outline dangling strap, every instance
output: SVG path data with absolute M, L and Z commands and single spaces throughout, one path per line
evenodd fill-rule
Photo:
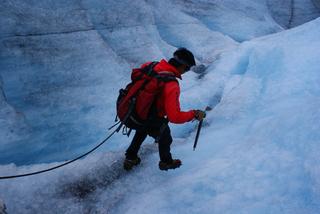
M 129 137 L 132 130 L 133 129 L 126 127 L 128 126 L 124 126 L 122 130 L 122 134 L 124 135 L 128 135 L 126 136 Z
M 142 69 L 142 70 L 146 75 L 150 76 L 154 76 L 156 73 L 154 71 L 154 67 L 160 62 L 155 61 L 151 63 Z
M 126 126 L 124 126 L 122 130 L 122 134 L 124 135 L 128 135 L 127 134 L 128 131 Z
M 133 128 L 130 128 L 128 133 L 127 134 L 128 138 L 130 136 L 132 129 Z

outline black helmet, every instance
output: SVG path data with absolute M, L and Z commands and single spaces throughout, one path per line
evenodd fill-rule
M 195 61 L 194 56 L 191 51 L 190 51 L 183 47 L 179 48 L 174 52 L 173 57 L 176 61 L 180 63 L 180 64 L 187 65 L 189 68 L 190 69 L 191 67 L 196 65 Z

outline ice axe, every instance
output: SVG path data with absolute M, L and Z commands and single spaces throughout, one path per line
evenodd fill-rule
M 199 122 L 196 135 L 194 144 L 193 148 L 194 152 L 197 145 L 199 137 L 203 122 L 203 119 L 200 121 Z M 205 111 L 209 111 L 213 109 L 212 108 L 208 106 L 207 106 L 205 110 Z

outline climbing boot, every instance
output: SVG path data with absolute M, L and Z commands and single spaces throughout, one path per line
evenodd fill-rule
M 139 165 L 141 161 L 142 160 L 138 157 L 137 157 L 133 159 L 128 159 L 127 157 L 124 161 L 124 162 L 123 166 L 125 170 L 129 171 L 130 170 L 135 166 Z
M 181 160 L 178 159 L 174 159 L 170 162 L 166 162 L 160 161 L 159 164 L 159 168 L 160 170 L 164 170 L 168 171 L 166 170 L 171 169 L 179 168 L 182 164 Z

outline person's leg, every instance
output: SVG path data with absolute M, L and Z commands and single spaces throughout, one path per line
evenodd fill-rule
M 172 143 L 172 139 L 170 129 L 168 125 L 166 125 L 163 129 L 160 136 L 158 138 L 158 143 L 160 160 L 163 162 L 170 163 L 172 162 L 172 156 L 170 152 L 170 147 Z
M 170 151 L 170 147 L 172 143 L 173 140 L 171 136 L 171 132 L 169 126 L 168 127 L 168 122 L 165 118 L 152 122 L 152 127 L 148 129 L 147 134 L 155 138 L 156 142 L 158 143 L 160 160 L 159 163 L 159 169 L 162 170 L 174 169 L 180 167 L 182 163 L 179 159 L 172 159 L 172 156 Z
M 126 151 L 126 155 L 125 153 L 127 159 L 136 159 L 138 157 L 137 155 L 141 145 L 146 138 L 147 136 L 147 132 L 141 131 L 136 131 L 132 141 L 130 145 Z
M 170 148 L 172 141 L 172 139 L 169 126 L 167 125 L 165 129 L 163 131 L 161 136 L 159 140 L 159 152 L 160 156 L 159 167 L 160 170 L 166 170 L 179 168 L 182 164 L 181 160 L 177 159 L 172 159 L 172 156 L 170 152 Z
M 159 163 L 159 168 L 160 170 L 164 170 L 175 169 L 181 166 L 182 164 L 181 160 L 177 159 L 172 159 L 172 156 L 170 151 L 170 147 L 173 141 L 171 135 L 170 127 L 168 126 L 168 122 L 167 120 L 163 120 L 163 122 L 158 124 L 159 125 L 156 129 L 150 130 L 148 130 L 148 134 L 155 138 L 158 143 L 160 160 Z
M 172 157 L 170 152 L 170 148 L 172 141 L 172 139 L 170 129 L 166 120 L 162 119 L 163 120 L 154 121 L 153 126 L 152 128 L 148 130 L 148 134 L 154 138 L 155 138 L 156 142 L 158 143 L 160 160 L 163 162 L 168 162 L 168 163 L 172 162 Z
M 163 129 L 162 129 L 160 133 L 161 133 L 160 137 L 158 138 L 159 154 L 160 155 L 159 168 L 161 170 L 165 170 L 174 169 L 180 167 L 182 163 L 179 159 L 172 159 L 172 156 L 170 152 L 170 148 L 172 141 L 172 139 L 169 126 L 166 123 Z

